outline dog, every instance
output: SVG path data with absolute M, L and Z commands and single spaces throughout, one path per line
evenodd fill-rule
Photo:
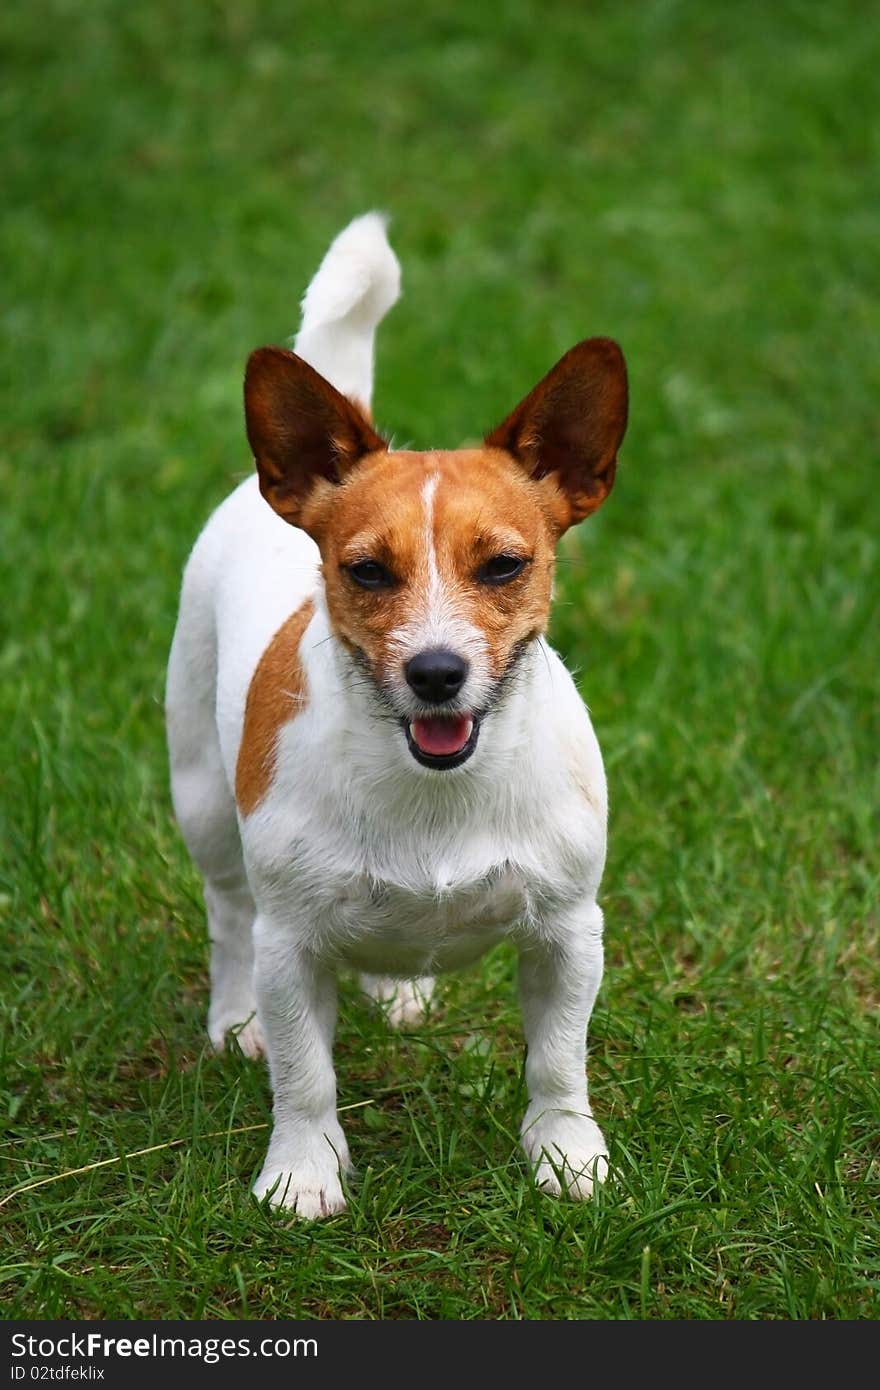
M 350 1152 L 337 1115 L 333 1046 L 338 971 L 352 968 L 395 1025 L 412 1025 L 429 1014 L 435 975 L 468 965 L 505 938 L 518 949 L 528 1100 L 520 1142 L 540 1189 L 586 1199 L 608 1172 L 608 1148 L 589 1106 L 586 1071 L 586 1031 L 603 971 L 603 915 L 596 901 L 606 852 L 607 797 L 601 753 L 587 711 L 563 662 L 545 641 L 558 538 L 597 509 L 610 492 L 627 416 L 627 375 L 622 351 L 611 339 L 591 338 L 573 346 L 479 447 L 419 452 L 392 448 L 371 423 L 374 330 L 400 295 L 400 270 L 381 215 L 369 212 L 338 234 L 307 291 L 295 350 L 261 347 L 248 360 L 244 387 L 246 430 L 257 469 L 210 518 L 187 563 L 167 676 L 167 721 L 173 805 L 184 839 L 202 875 L 211 945 L 208 1037 L 219 1051 L 231 1032 L 247 1056 L 267 1055 L 273 1094 L 273 1130 L 254 1194 L 308 1219 L 343 1211 Z

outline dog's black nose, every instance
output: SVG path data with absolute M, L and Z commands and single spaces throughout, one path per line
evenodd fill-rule
M 416 655 L 403 667 L 406 679 L 414 693 L 422 700 L 428 703 L 442 703 L 453 699 L 462 687 L 468 673 L 468 662 L 447 649 L 430 649 Z

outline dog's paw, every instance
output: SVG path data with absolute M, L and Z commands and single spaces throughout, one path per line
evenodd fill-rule
M 243 1020 L 241 1016 L 234 1017 L 227 1013 L 209 1017 L 208 1031 L 211 1044 L 216 1052 L 221 1053 L 228 1049 L 230 1035 L 234 1037 L 243 1054 L 249 1058 L 256 1059 L 265 1054 L 266 1050 L 264 1034 L 255 1013 Z
M 332 1215 L 345 1210 L 346 1204 L 338 1171 L 334 1175 L 328 1172 L 320 1173 L 310 1166 L 294 1169 L 279 1169 L 266 1166 L 251 1189 L 258 1200 L 267 1198 L 273 1208 L 292 1212 L 300 1218 L 311 1220 Z
M 381 1008 L 389 1024 L 396 1029 L 420 1025 L 429 1016 L 435 980 L 431 977 L 423 977 L 413 980 L 367 975 L 361 975 L 361 987 Z
M 579 1200 L 590 1199 L 596 1184 L 604 1182 L 608 1174 L 608 1151 L 602 1132 L 591 1117 L 571 1111 L 530 1106 L 523 1123 L 521 1135 L 522 1147 L 532 1167 L 536 1184 L 541 1190 L 555 1196 L 566 1195 Z
M 304 1219 L 316 1219 L 343 1211 L 346 1206 L 341 1177 L 343 1173 L 351 1173 L 351 1163 L 346 1138 L 337 1121 L 328 1120 L 325 1128 L 303 1131 L 289 1146 L 273 1141 L 261 1172 L 251 1189 L 258 1200 L 267 1198 L 273 1208 L 291 1212 Z

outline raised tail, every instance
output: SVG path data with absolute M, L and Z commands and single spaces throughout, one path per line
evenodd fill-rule
M 294 343 L 294 351 L 340 391 L 370 413 L 373 382 L 374 339 L 376 327 L 400 296 L 400 265 L 386 237 L 386 218 L 372 211 L 352 221 L 332 242 L 302 301 L 302 323 Z

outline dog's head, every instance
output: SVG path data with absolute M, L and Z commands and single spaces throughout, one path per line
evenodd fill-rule
M 320 547 L 329 615 L 335 632 L 400 721 L 413 758 L 429 768 L 450 769 L 467 761 L 476 746 L 481 720 L 498 701 L 522 651 L 545 630 L 548 619 L 556 542 L 563 532 L 596 510 L 610 493 L 627 416 L 627 381 L 623 354 L 613 341 L 595 337 L 572 348 L 480 447 L 450 451 L 391 451 L 362 411 L 295 354 L 279 348 L 260 348 L 249 358 L 245 386 L 247 432 L 256 460 L 262 494 L 281 517 L 309 533 Z

